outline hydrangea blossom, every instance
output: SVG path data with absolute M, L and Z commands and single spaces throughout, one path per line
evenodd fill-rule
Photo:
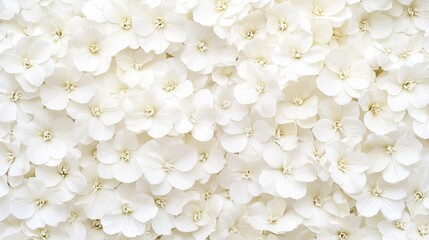
M 26 239 L 89 240 L 118 239 L 202 240 L 211 239 L 229 240 L 244 239 L 273 240 L 290 239 L 352 240 L 429 240 L 429 5 L 426 0 L 88 0 L 1 0 L 0 5 L 0 239 L 9 240 Z

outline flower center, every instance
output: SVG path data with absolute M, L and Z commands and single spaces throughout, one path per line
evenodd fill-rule
M 39 208 L 40 208 L 44 206 L 47 202 L 47 201 L 42 198 L 39 199 L 35 202 L 38 209 Z
M 165 208 L 166 204 L 166 199 L 164 198 L 158 198 L 156 199 L 155 200 L 155 204 L 160 207 L 163 208 Z
M 425 194 L 423 192 L 419 191 L 415 191 L 414 193 L 414 197 L 415 201 L 422 201 L 425 196 Z
M 427 224 L 425 225 L 419 225 L 418 228 L 418 232 L 420 236 L 425 236 L 429 234 L 429 225 Z
M 30 57 L 24 57 L 22 61 L 23 66 L 27 69 L 31 67 L 32 67 L 32 61 L 28 58 Z
M 365 32 L 369 30 L 370 28 L 370 24 L 368 20 L 365 19 L 363 20 L 359 23 L 359 29 L 363 32 Z
M 171 162 L 166 162 L 162 167 L 162 169 L 166 172 L 170 172 L 174 166 Z
M 69 92 L 73 91 L 76 87 L 76 85 L 75 85 L 71 82 L 70 81 L 66 81 L 66 84 L 64 88 L 67 92 Z
M 338 77 L 342 80 L 346 79 L 348 77 L 348 73 L 344 71 L 341 71 L 338 75 Z
M 102 189 L 103 187 L 103 186 L 102 182 L 101 182 L 97 180 L 95 180 L 92 186 L 94 192 Z
M 205 193 L 204 191 L 203 197 L 206 201 L 207 200 L 211 198 L 213 194 L 211 191 L 206 191 Z
M 63 177 L 65 177 L 69 172 L 69 166 L 67 165 L 60 165 L 58 169 L 59 174 Z
M 261 56 L 257 58 L 256 58 L 255 62 L 261 66 L 263 67 L 267 63 L 266 59 L 262 56 Z
M 317 150 L 314 150 L 313 153 L 313 157 L 318 163 L 320 161 L 321 155 Z
M 176 82 L 174 81 L 169 81 L 165 86 L 164 88 L 163 86 L 163 90 L 168 91 L 166 92 L 171 92 L 175 90 L 176 88 Z
M 161 29 L 165 28 L 166 26 L 164 19 L 161 17 L 157 17 L 154 22 L 156 29 L 160 30 Z
M 49 232 L 46 230 L 44 229 L 40 231 L 39 234 L 40 238 L 44 240 L 48 239 L 49 237 Z
M 347 171 L 347 169 L 345 164 L 345 160 L 343 157 L 337 164 L 338 169 L 342 172 L 343 172 L 343 173 Z
M 96 229 L 102 229 L 103 227 L 101 223 L 100 219 L 96 219 L 92 221 L 92 227 Z
M 268 223 L 272 224 L 273 225 L 278 223 L 278 217 L 277 216 L 273 216 L 273 215 L 268 219 Z
M 124 205 L 123 204 L 122 209 L 123 214 L 127 215 L 132 212 L 129 206 L 128 205 Z
M 254 39 L 253 38 L 255 34 L 255 31 L 253 30 L 249 30 L 246 34 L 245 38 L 248 40 Z
M 251 177 L 251 175 L 252 171 L 247 169 L 243 169 L 242 171 L 241 169 L 242 177 L 246 179 L 252 178 Z
M 344 232 L 339 232 L 338 235 L 338 240 L 347 240 L 348 238 L 347 234 Z
M 292 48 L 291 55 L 292 57 L 296 59 L 300 59 L 303 55 L 300 49 L 294 48 L 293 50 Z
M 52 32 L 53 38 L 55 40 L 59 40 L 63 35 L 62 31 L 60 29 L 56 29 L 56 30 Z
M 303 99 L 297 96 L 294 96 L 293 99 L 292 98 L 294 104 L 298 106 L 302 105 L 304 103 Z
M 383 104 L 377 103 L 375 103 L 370 106 L 370 111 L 375 114 L 377 114 L 384 109 L 384 108 Z
M 143 110 L 146 117 L 149 118 L 155 115 L 156 111 L 156 110 L 157 109 L 152 106 L 149 105 L 145 106 Z
M 130 18 L 126 17 L 122 20 L 121 25 L 121 27 L 126 30 L 128 30 L 132 27 L 132 23 Z
M 196 223 L 197 222 L 201 219 L 202 215 L 202 212 L 200 211 L 196 212 L 193 214 L 193 219 Z
M 12 91 L 9 96 L 9 99 L 14 102 L 16 102 L 21 99 L 22 95 L 22 92 L 20 91 Z
M 339 121 L 337 120 L 332 123 L 332 124 L 335 130 L 337 131 L 338 130 L 342 130 L 342 123 Z
M 412 80 L 408 81 L 406 81 L 402 84 L 402 88 L 408 91 L 412 91 L 415 87 L 416 86 L 416 82 Z
M 199 157 L 199 161 L 201 162 L 205 162 L 208 158 L 208 153 L 202 153 Z
M 286 20 L 283 18 L 281 18 L 278 23 L 277 23 L 275 27 L 280 31 L 282 31 L 282 32 L 287 30 L 288 26 Z
M 102 111 L 100 107 L 99 106 L 95 106 L 91 108 L 91 112 L 94 117 L 97 117 L 101 115 Z
M 257 81 L 256 84 L 256 89 L 258 94 L 260 94 L 264 92 L 265 90 L 265 83 L 262 81 Z
M 134 62 L 133 64 L 132 62 L 132 67 L 137 71 L 141 71 L 143 68 L 143 64 L 139 62 Z
M 222 109 L 226 109 L 231 106 L 231 101 L 230 101 L 227 99 L 226 99 L 222 102 L 221 107 Z
M 402 49 L 404 50 L 398 55 L 402 58 L 406 58 L 405 59 L 409 57 L 410 53 L 411 50 L 407 48 Z
M 339 28 L 334 28 L 333 31 L 332 36 L 334 39 L 338 39 L 337 40 L 342 38 L 341 32 Z
M 221 0 L 219 0 L 216 2 L 215 9 L 216 7 L 216 11 L 220 12 L 224 12 L 222 11 L 226 10 L 227 6 L 226 2 Z
M 237 233 L 237 228 L 234 226 L 229 229 L 229 233 Z
M 7 154 L 7 158 L 8 164 L 10 164 L 14 163 L 14 162 L 16 158 L 16 157 L 13 153 L 9 152 Z
M 99 45 L 96 43 L 92 43 L 94 44 L 91 44 L 89 48 L 90 52 L 94 54 L 98 52 L 100 49 L 99 50 Z
M 253 135 L 253 131 L 251 127 L 247 127 L 245 130 L 245 134 L 247 137 L 251 137 Z
M 48 130 L 47 130 L 43 132 L 42 136 L 44 141 L 46 142 L 51 140 L 53 136 L 52 132 Z
M 130 152 L 126 150 L 120 153 L 120 160 L 124 162 L 129 161 L 130 159 Z
M 401 230 L 405 230 L 407 223 L 403 221 L 397 221 L 395 224 L 396 228 L 397 228 Z
M 312 12 L 314 16 L 322 16 L 324 12 L 323 13 L 323 9 L 318 6 L 315 6 Z
M 376 186 L 373 187 L 370 191 L 372 195 L 376 197 L 380 197 L 383 191 L 381 190 L 383 189 L 378 188 L 380 187 L 376 185 Z
M 391 145 L 388 145 L 386 148 L 386 152 L 385 150 L 386 155 L 390 156 L 394 154 L 395 152 L 395 147 Z
M 204 52 L 208 50 L 209 49 L 207 45 L 206 46 L 206 42 L 202 41 L 199 41 L 197 44 L 197 48 L 202 52 Z
M 317 207 L 321 207 L 323 203 L 321 199 L 321 197 L 319 194 L 317 197 L 313 199 L 313 204 Z
M 414 17 L 414 16 L 418 16 L 418 12 L 416 7 L 409 7 L 407 10 L 407 11 L 409 15 L 409 16 Z
M 283 175 L 290 175 L 292 173 L 292 169 L 289 167 L 282 166 L 281 169 L 280 169 Z

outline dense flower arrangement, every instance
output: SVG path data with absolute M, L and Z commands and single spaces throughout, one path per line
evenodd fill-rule
M 184 240 L 188 239 L 261 240 L 303 239 L 332 240 L 429 240 L 429 1 L 425 0 L 0 0 L 0 240 L 84 240 L 143 239 Z

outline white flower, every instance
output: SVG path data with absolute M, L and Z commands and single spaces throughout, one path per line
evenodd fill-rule
M 199 1 L 193 12 L 193 17 L 194 21 L 200 23 L 201 25 L 208 26 L 219 25 L 223 27 L 230 26 L 234 23 L 238 16 L 242 14 L 246 14 L 247 12 L 246 8 L 250 7 L 244 1 L 224 0 L 210 0 L 206 1 Z
M 405 198 L 406 204 L 411 216 L 421 215 L 425 215 L 429 214 L 429 187 L 426 183 L 429 178 L 429 173 L 425 169 L 421 169 L 412 174 L 411 174 L 408 180 L 409 182 L 409 187 L 407 193 L 407 197 Z
M 68 70 L 65 66 L 57 67 L 53 74 L 45 80 L 45 84 L 41 86 L 39 91 L 42 102 L 47 108 L 54 110 L 62 110 L 66 108 L 70 100 L 83 104 L 88 102 L 95 94 L 96 90 L 95 85 L 93 82 L 94 80 L 91 76 L 86 74 L 82 74 L 76 71 L 72 71 Z
M 256 39 L 265 39 L 266 28 L 265 24 L 266 18 L 263 12 L 259 11 L 254 11 L 241 20 L 241 21 L 236 23 L 231 29 L 231 41 L 233 45 L 237 46 L 237 50 L 242 50 L 251 40 Z
M 103 7 L 103 14 L 108 23 L 112 23 L 108 27 L 109 42 L 110 40 L 113 47 L 116 49 L 115 53 L 119 52 L 119 51 L 128 47 L 136 50 L 139 46 L 139 41 L 138 37 L 136 33 L 135 25 L 133 21 L 133 16 L 138 15 L 139 11 L 140 4 L 134 1 L 127 0 L 125 1 L 118 1 L 114 0 L 112 1 L 108 1 Z
M 381 211 L 384 216 L 390 220 L 395 220 L 400 218 L 405 205 L 403 200 L 406 194 L 406 192 L 401 185 L 395 185 L 389 184 L 382 180 L 379 176 L 372 174 L 367 177 L 367 181 L 366 185 L 362 188 L 361 193 L 357 196 L 356 203 L 356 207 L 358 212 L 360 216 L 370 217 L 374 216 Z
M 283 67 L 283 73 L 287 79 L 297 79 L 302 76 L 317 75 L 319 71 L 321 66 L 321 62 L 325 56 L 325 49 L 320 46 L 313 46 L 313 40 L 311 35 L 306 33 L 302 33 L 292 36 L 288 36 L 283 39 L 279 47 L 281 48 L 273 58 L 273 61 L 277 64 Z
M 38 165 L 45 164 L 52 166 L 56 166 L 60 163 L 62 158 L 66 156 L 68 149 L 72 148 L 76 143 L 73 134 L 74 123 L 69 117 L 56 117 L 47 111 L 39 111 L 34 117 L 33 121 L 25 123 L 22 123 L 16 126 L 13 133 L 26 147 L 26 154 L 31 163 Z
M 217 178 L 219 185 L 225 189 L 228 189 L 231 197 L 234 201 L 241 204 L 250 202 L 253 197 L 259 196 L 262 190 L 261 186 L 258 182 L 258 178 L 262 167 L 263 167 L 263 163 L 259 157 L 251 155 L 245 155 L 228 154 L 226 158 L 227 162 L 227 166 L 219 173 Z
M 170 58 L 165 61 L 165 65 L 155 74 L 155 81 L 153 86 L 161 90 L 162 94 L 163 92 L 167 98 L 175 97 L 179 99 L 183 99 L 187 97 L 192 94 L 194 89 L 191 81 L 187 77 L 187 70 L 185 66 L 178 59 Z
M 312 130 L 314 135 L 319 141 L 324 142 L 330 142 L 333 140 L 345 139 L 357 143 L 361 141 L 362 137 L 366 130 L 364 124 L 359 120 L 360 110 L 358 104 L 355 102 L 351 102 L 348 104 L 343 106 L 339 106 L 329 99 L 327 99 L 322 101 L 319 105 L 319 115 L 320 119 L 316 123 Z
M 186 32 L 184 31 L 186 24 L 185 17 L 174 12 L 174 7 L 170 4 L 167 3 L 158 7 L 150 9 L 143 7 L 138 10 L 143 12 L 141 15 L 135 16 L 132 17 L 132 22 L 136 33 L 140 36 L 139 41 L 140 45 L 146 52 L 153 51 L 157 54 L 163 53 L 170 45 L 172 43 L 178 43 L 183 42 L 186 38 Z
M 329 172 L 333 181 L 341 187 L 345 192 L 350 193 L 356 193 L 360 191 L 366 182 L 366 177 L 365 172 L 369 167 L 369 160 L 367 155 L 363 153 L 355 151 L 350 147 L 344 143 L 340 142 L 332 142 L 327 146 L 326 150 L 326 154 L 329 164 Z
M 248 112 L 247 106 L 238 103 L 234 96 L 234 89 L 227 87 L 221 87 L 217 88 L 214 92 L 215 104 L 214 106 L 217 112 L 217 116 L 216 123 L 223 126 L 228 124 L 231 121 L 241 121 L 245 117 Z
M 266 206 L 261 202 L 257 202 L 250 206 L 249 212 L 249 216 L 246 221 L 255 229 L 259 230 L 264 231 L 264 230 L 272 232 L 276 234 L 280 234 L 291 231 L 297 228 L 302 222 L 302 218 L 298 215 L 292 210 L 286 209 L 286 203 L 284 199 L 278 198 L 274 198 L 266 203 Z
M 91 27 L 87 28 L 79 27 L 74 33 L 74 37 L 73 42 L 75 46 L 72 51 L 73 58 L 73 62 L 77 69 L 82 72 L 90 72 L 95 75 L 99 75 L 106 72 L 110 66 L 111 62 L 115 49 L 112 43 L 107 39 L 105 37 L 104 33 L 100 31 L 95 27 Z M 87 23 L 83 22 L 82 24 L 84 25 Z
M 279 103 L 279 109 L 276 116 L 276 121 L 279 123 L 285 123 L 293 121 L 296 121 L 301 127 L 306 128 L 310 127 L 314 124 L 318 110 L 318 96 L 314 94 L 315 83 L 313 78 L 303 78 L 295 82 L 291 81 L 283 90 L 283 93 L 285 97 L 283 101 Z
M 100 142 L 97 146 L 97 159 L 106 166 L 99 166 L 99 171 L 106 171 L 112 175 L 117 180 L 124 183 L 129 183 L 134 182 L 140 178 L 143 174 L 138 162 L 142 155 L 137 137 L 128 131 L 122 130 L 117 133 L 113 139 L 108 142 Z
M 263 117 L 272 117 L 276 114 L 277 108 L 277 101 L 281 99 L 281 91 L 279 86 L 277 82 L 274 78 L 264 71 L 259 70 L 255 68 L 250 68 L 239 72 L 239 74 L 242 78 L 247 80 L 237 84 L 234 90 L 234 95 L 237 101 L 242 104 L 253 104 L 253 108 Z
M 316 178 L 316 172 L 314 167 L 306 161 L 302 151 L 298 149 L 287 152 L 282 151 L 277 145 L 273 144 L 267 145 L 263 155 L 265 162 L 270 166 L 262 170 L 258 180 L 265 192 L 272 193 L 276 196 L 278 195 L 284 198 L 300 199 L 305 196 L 307 189 L 306 183 L 314 181 Z
M 171 102 L 169 102 L 159 89 L 150 89 L 143 92 L 136 91 L 132 93 L 125 99 L 124 104 L 126 115 L 125 117 L 127 129 L 134 132 L 142 132 L 146 131 L 152 138 L 160 138 L 168 134 L 172 128 L 173 124 L 176 120 L 174 113 L 177 112 Z
M 429 139 L 429 106 L 426 107 L 421 109 L 416 109 L 411 107 L 407 110 L 409 115 L 414 119 L 413 124 L 413 129 L 415 134 L 421 138 L 425 139 Z
M 9 49 L 2 53 L 0 60 L 0 65 L 7 73 L 14 74 L 16 80 L 25 91 L 30 92 L 35 92 L 42 84 L 45 78 L 51 75 L 54 70 L 54 63 L 51 57 L 52 49 L 49 43 L 41 38 L 22 38 L 15 44 L 13 49 Z
M 398 129 L 397 123 L 401 120 L 404 114 L 400 112 L 396 113 L 391 110 L 388 105 L 387 101 L 387 93 L 384 91 L 377 90 L 368 91 L 362 98 L 361 96 L 358 101 L 364 113 L 364 122 L 367 129 L 379 135 L 388 133 L 394 131 Z
M 403 111 L 410 107 L 413 107 L 419 109 L 429 105 L 429 99 L 423 96 L 429 95 L 429 83 L 427 82 L 429 78 L 429 69 L 425 63 L 415 64 L 413 67 L 404 66 L 397 70 L 390 71 L 388 77 L 384 78 L 380 78 L 380 88 L 386 90 L 388 94 L 388 102 L 389 106 L 392 111 L 399 112 Z
M 316 80 L 319 90 L 329 96 L 333 96 L 337 103 L 343 105 L 349 103 L 352 99 L 361 97 L 364 90 L 368 88 L 373 78 L 373 74 L 366 60 L 362 59 L 356 58 L 352 52 L 345 49 L 334 49 L 328 53 L 325 59 L 325 63 L 326 67 L 322 69 Z
M 372 134 L 369 135 L 365 144 L 366 149 L 368 149 L 368 154 L 370 158 L 370 167 L 368 171 L 370 173 L 377 172 L 381 172 L 384 180 L 390 183 L 395 183 L 408 177 L 410 173 L 410 166 L 416 163 L 420 160 L 422 149 L 422 144 L 415 138 L 405 132 L 398 132 L 400 131 L 390 133 L 384 136 Z
M 323 240 L 327 239 L 350 240 L 355 240 L 362 239 L 366 236 L 364 230 L 359 228 L 361 223 L 361 219 L 352 215 L 340 219 L 335 223 L 331 223 L 326 227 L 325 227 L 316 235 L 317 239 L 321 239 Z
M 29 161 L 25 153 L 21 151 L 21 146 L 19 141 L 15 140 L 9 144 L 7 143 L 0 143 L 0 157 L 3 161 L 0 162 L 0 176 L 6 176 L 14 177 L 23 176 L 30 171 L 30 166 Z
M 82 194 L 85 188 L 86 184 L 86 180 L 80 171 L 77 159 L 70 154 L 65 157 L 59 165 L 55 167 L 41 166 L 37 168 L 35 172 L 36 178 L 42 182 L 44 182 L 47 187 L 58 187 L 61 191 L 62 196 L 65 201 L 69 201 L 77 194 Z
M 212 92 L 206 89 L 202 89 L 194 94 L 188 98 L 183 100 L 179 106 L 182 108 L 182 116 L 180 120 L 176 123 L 175 128 L 179 133 L 184 133 L 191 132 L 192 136 L 197 140 L 202 142 L 209 141 L 213 136 L 215 128 L 215 120 L 216 112 L 212 110 L 214 109 L 213 97 Z
M 0 122 L 22 122 L 29 121 L 31 115 L 42 109 L 42 106 L 38 100 L 36 93 L 30 93 L 23 90 L 18 83 L 14 80 L 12 76 L 1 71 L 0 73 L 0 77 L 3 81 L 0 81 L 0 112 L 3 114 L 0 114 Z
M 212 139 L 207 142 L 200 142 L 195 140 L 190 136 L 186 139 L 186 143 L 197 150 L 198 157 L 198 161 L 195 167 L 196 169 L 196 179 L 203 183 L 207 182 L 212 174 L 218 173 L 223 169 L 225 164 L 225 160 L 223 152 L 219 147 L 219 143 L 216 139 Z
M 199 201 L 193 201 L 184 206 L 183 213 L 176 218 L 175 224 L 177 229 L 185 233 L 190 232 L 195 239 L 206 239 L 209 234 L 215 230 L 216 222 L 215 218 L 214 218 L 209 210 L 208 206 L 204 205 Z
M 122 185 L 116 189 L 117 196 L 113 201 L 108 204 L 106 212 L 101 219 L 101 224 L 103 225 L 103 229 L 106 233 L 111 234 L 121 233 L 127 237 L 135 237 L 143 234 L 145 230 L 145 223 L 154 217 L 158 210 L 152 198 L 144 193 L 135 192 L 135 187 L 133 186 Z
M 149 87 L 153 83 L 155 74 L 158 70 L 156 67 L 158 62 L 164 59 L 163 55 L 156 55 L 151 53 L 147 53 L 142 49 L 133 50 L 129 49 L 126 49 L 116 54 L 115 59 L 117 66 L 117 73 L 122 81 L 130 87 L 134 87 L 138 85 L 145 89 Z
M 10 208 L 12 213 L 16 218 L 24 220 L 27 226 L 32 229 L 41 228 L 47 225 L 52 226 L 57 226 L 59 222 L 65 221 L 67 218 L 67 212 L 66 208 L 63 204 L 64 201 L 60 189 L 49 189 L 39 180 L 31 179 L 26 182 L 26 184 L 14 191 L 14 198 L 10 203 Z
M 294 5 L 290 2 L 283 2 L 269 10 L 266 14 L 267 18 L 267 31 L 271 34 L 278 35 L 280 40 L 286 36 L 288 36 L 296 31 L 305 30 L 303 31 L 310 32 L 311 24 L 309 19 L 302 14 L 306 14 L 301 11 L 298 11 Z
M 157 194 L 168 194 L 173 187 L 177 189 L 184 190 L 191 188 L 195 182 L 195 174 L 193 170 L 198 158 L 196 150 L 188 146 L 183 144 L 180 140 L 172 138 L 163 138 L 158 140 L 154 139 L 144 144 L 142 148 L 142 160 L 139 162 L 145 176 L 148 181 L 156 190 Z
M 230 121 L 230 123 L 222 128 L 224 132 L 218 132 L 218 137 L 223 148 L 228 152 L 232 153 L 241 152 L 247 149 L 254 151 L 262 152 L 263 147 L 263 143 L 267 142 L 273 135 L 273 130 L 269 124 L 265 121 L 261 119 L 253 119 L 247 116 L 242 121 L 236 122 Z
M 381 220 L 377 225 L 378 229 L 383 236 L 383 239 L 390 239 L 394 240 L 409 239 L 407 235 L 411 234 L 412 228 L 411 220 L 409 215 L 405 210 L 400 219 L 393 221 L 390 222 L 385 220 Z
M 115 124 L 122 120 L 124 114 L 117 99 L 110 97 L 104 92 L 99 92 L 86 104 L 79 104 L 72 102 L 70 102 L 66 112 L 75 120 L 75 135 L 81 137 L 81 142 L 87 142 L 88 136 L 94 140 L 103 141 L 109 140 L 113 137 L 115 129 Z
M 114 192 L 114 188 L 118 186 L 119 182 L 112 180 L 103 179 L 99 177 L 96 171 L 93 170 L 98 166 L 94 163 L 86 165 L 82 172 L 86 179 L 87 184 L 82 196 L 77 200 L 76 205 L 82 205 L 87 217 L 93 219 L 100 219 L 104 214 L 107 210 L 107 205 L 114 201 L 115 196 Z
M 206 74 L 211 72 L 214 66 L 218 64 L 230 64 L 234 62 L 236 53 L 235 49 L 228 46 L 219 38 L 210 29 L 194 23 L 190 25 L 186 39 L 184 43 L 185 47 L 180 55 L 180 58 L 186 66 L 186 67 L 192 71 Z

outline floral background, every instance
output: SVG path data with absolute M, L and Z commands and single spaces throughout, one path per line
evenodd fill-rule
M 251 239 L 386 240 L 429 240 L 429 1 L 424 0 L 41 0 L 1 0 L 0 9 L 0 240 L 66 240 L 160 239 L 164 240 L 207 239 L 244 240 Z

